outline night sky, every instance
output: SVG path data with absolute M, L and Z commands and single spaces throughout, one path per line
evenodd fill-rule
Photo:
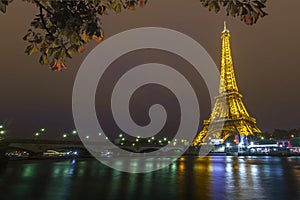
M 103 27 L 106 38 L 125 30 L 134 28 L 151 26 L 168 28 L 176 30 L 188 35 L 200 43 L 206 49 L 218 66 L 220 62 L 221 47 L 220 34 L 223 28 L 223 21 L 226 20 L 231 33 L 231 42 L 236 76 L 239 89 L 244 96 L 243 100 L 247 109 L 251 116 L 256 118 L 258 126 L 262 131 L 272 131 L 276 128 L 289 129 L 300 127 L 300 95 L 298 91 L 300 84 L 299 76 L 300 72 L 299 62 L 300 30 L 299 24 L 300 14 L 298 10 L 300 6 L 300 0 L 291 0 L 287 3 L 283 1 L 268 1 L 267 7 L 268 16 L 260 20 L 253 26 L 248 26 L 241 22 L 239 18 L 227 17 L 225 11 L 218 14 L 209 11 L 201 6 L 199 0 L 190 0 L 186 1 L 178 0 L 150 0 L 145 8 L 134 11 L 126 11 L 119 14 L 111 13 L 103 18 Z M 83 54 L 75 55 L 73 59 L 66 62 L 70 69 L 61 73 L 52 72 L 48 67 L 39 65 L 37 55 L 29 56 L 25 55 L 24 50 L 27 44 L 22 39 L 26 32 L 32 19 L 39 12 L 33 5 L 19 1 L 15 1 L 8 8 L 8 12 L 0 17 L 1 30 L 0 35 L 0 60 L 2 70 L 0 74 L 0 122 L 8 124 L 9 137 L 17 138 L 32 138 L 35 131 L 44 126 L 47 130 L 47 138 L 59 138 L 62 133 L 71 131 L 74 127 L 72 115 L 72 90 L 77 70 L 88 53 L 96 45 L 92 42 Z M 151 50 L 144 50 L 123 56 L 111 66 L 126 67 L 150 61 L 167 64 L 176 68 L 181 68 L 187 65 L 184 61 L 169 53 Z M 201 121 L 208 118 L 210 113 L 210 104 L 205 85 L 202 79 L 191 75 L 191 81 L 195 83 L 195 88 L 200 98 Z M 168 102 L 168 96 L 159 87 L 156 92 L 162 101 Z M 97 106 L 101 106 L 101 97 L 97 94 Z M 143 117 L 136 114 L 136 120 L 141 119 L 143 125 Z M 141 105 L 136 105 L 135 110 L 143 110 Z M 171 105 L 176 105 L 176 101 L 170 101 Z M 186 74 L 193 74 L 188 71 L 188 65 Z M 137 95 L 136 98 L 144 98 Z

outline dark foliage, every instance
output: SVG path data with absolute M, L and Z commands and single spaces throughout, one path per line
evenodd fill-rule
M 34 18 L 31 23 L 31 27 L 23 38 L 23 40 L 30 42 L 25 51 L 26 54 L 31 55 L 34 53 L 39 53 L 40 57 L 39 61 L 41 64 L 50 65 L 50 68 L 55 71 L 61 71 L 67 69 L 64 61 L 68 58 L 72 58 L 73 53 L 81 53 L 89 42 L 93 40 L 97 42 L 102 42 L 104 35 L 101 22 L 101 16 L 107 14 L 111 11 L 118 13 L 124 10 L 135 10 L 137 6 L 144 7 L 148 0 L 82 0 L 78 1 L 56 0 L 23 0 L 38 7 L 39 12 Z M 203 6 L 218 12 L 222 6 L 226 9 L 228 14 L 234 17 L 239 16 L 247 24 L 251 25 L 256 22 L 259 18 L 267 15 L 264 11 L 266 0 L 200 0 Z M 0 0 L 0 11 L 5 13 L 8 4 L 14 0 Z

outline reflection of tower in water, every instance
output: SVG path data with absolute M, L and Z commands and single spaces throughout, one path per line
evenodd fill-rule
M 229 137 L 233 135 L 238 134 L 244 137 L 245 136 L 250 136 L 261 132 L 256 125 L 256 120 L 249 115 L 242 101 L 242 95 L 239 93 L 235 77 L 233 62 L 231 53 L 230 40 L 230 32 L 227 28 L 226 23 L 224 23 L 224 29 L 221 35 L 222 45 L 221 68 L 220 77 L 219 94 L 216 98 L 215 104 L 209 119 L 204 121 L 204 126 L 202 130 L 193 141 L 193 146 L 198 146 L 202 143 L 210 143 L 212 139 L 220 138 L 224 141 Z

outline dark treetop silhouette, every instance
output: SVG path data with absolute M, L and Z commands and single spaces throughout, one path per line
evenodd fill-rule
M 144 7 L 148 0 L 87 0 L 75 1 L 53 0 L 22 0 L 34 4 L 39 10 L 39 14 L 37 14 L 31 23 L 31 28 L 23 38 L 23 40 L 30 42 L 25 51 L 26 54 L 31 55 L 34 53 L 41 53 L 39 61 L 42 64 L 50 64 L 50 68 L 55 71 L 61 71 L 67 69 L 65 62 L 66 58 L 71 58 L 72 54 L 84 52 L 84 47 L 91 41 L 101 42 L 104 36 L 101 21 L 101 16 L 107 14 L 111 10 L 117 13 L 123 10 L 135 10 L 136 6 Z M 246 24 L 251 25 L 257 22 L 258 19 L 267 15 L 263 10 L 267 0 L 200 0 L 203 6 L 218 13 L 222 7 L 226 8 L 227 14 L 234 17 L 239 16 Z M 0 0 L 0 11 L 5 13 L 9 3 L 13 2 L 13 0 Z M 186 0 L 184 3 L 188 3 Z

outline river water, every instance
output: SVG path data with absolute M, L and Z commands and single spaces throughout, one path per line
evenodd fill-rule
M 201 158 L 185 156 L 179 159 L 167 167 L 154 172 L 142 174 L 134 174 L 122 172 L 112 169 L 94 159 L 57 161 L 49 160 L 23 161 L 10 161 L 8 165 L 0 170 L 0 200 L 16 200 L 20 199 L 25 200 L 72 200 L 81 199 L 85 200 L 124 199 L 132 200 L 137 199 L 143 200 L 194 199 L 236 200 L 251 199 L 263 199 L 300 200 L 300 157 L 225 157 L 219 156 Z

